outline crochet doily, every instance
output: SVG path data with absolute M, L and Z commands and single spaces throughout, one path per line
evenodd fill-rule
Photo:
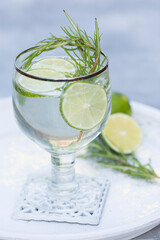
M 99 224 L 103 208 L 109 187 L 109 181 L 104 178 L 92 178 L 84 176 L 78 175 L 75 180 L 79 183 L 79 188 L 77 192 L 72 196 L 67 198 L 59 197 L 54 196 L 53 192 L 49 189 L 50 179 L 46 176 L 30 176 L 24 186 L 15 207 L 13 215 L 14 219 L 28 220 L 55 221 L 62 222 L 66 222 L 95 225 Z

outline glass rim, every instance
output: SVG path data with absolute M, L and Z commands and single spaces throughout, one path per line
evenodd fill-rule
M 58 79 L 57 77 L 56 79 L 52 78 L 47 78 L 36 76 L 29 74 L 26 72 L 25 72 L 18 67 L 16 61 L 17 63 L 18 58 L 22 55 L 32 50 L 34 50 L 35 47 L 30 47 L 32 48 L 29 48 L 19 53 L 15 59 L 14 66 L 16 70 L 16 71 L 25 76 L 36 80 L 47 81 L 52 82 L 50 81 L 59 82 L 70 82 L 75 81 L 84 80 L 97 76 L 105 71 L 108 67 L 108 57 L 106 60 L 107 62 L 105 66 L 99 70 L 95 72 L 85 75 L 76 77 L 68 78 Z M 104 57 L 106 56 L 102 51 L 101 53 Z

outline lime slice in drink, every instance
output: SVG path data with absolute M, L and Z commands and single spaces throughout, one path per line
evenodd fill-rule
M 111 115 L 101 135 L 103 139 L 111 148 L 117 152 L 122 152 L 120 153 L 128 154 L 136 150 L 136 149 L 139 145 L 141 142 L 142 138 L 142 134 L 141 130 L 139 126 L 133 118 L 125 114 L 120 113 L 116 113 L 116 114 Z
M 101 123 L 104 118 L 107 108 L 107 96 L 105 90 L 100 86 L 99 85 L 82 82 L 80 83 L 73 83 L 68 86 L 65 90 L 63 96 L 61 100 L 60 109 L 62 115 L 65 121 L 72 127 L 81 130 L 88 130 L 93 128 L 99 124 Z
M 35 63 L 31 66 L 31 69 L 35 69 L 40 68 L 40 69 L 45 68 L 54 70 L 58 72 L 74 74 L 75 72 L 75 68 L 73 64 L 69 61 L 63 58 L 57 57 L 48 57 L 41 59 Z
M 56 82 L 52 81 L 52 82 L 47 81 L 43 81 L 34 79 L 24 76 L 20 76 L 20 77 L 18 80 L 18 84 L 26 90 L 32 92 L 38 93 L 51 91 L 61 87 L 64 85 L 64 82 Z M 27 73 L 32 75 L 35 76 L 51 79 L 64 79 L 65 77 L 65 75 L 61 73 L 59 73 L 50 69 L 33 69 L 27 72 Z
M 124 113 L 130 115 L 132 114 L 132 112 L 130 104 L 128 98 L 124 95 L 120 93 L 114 92 L 112 94 L 112 105 L 111 114 L 118 113 Z

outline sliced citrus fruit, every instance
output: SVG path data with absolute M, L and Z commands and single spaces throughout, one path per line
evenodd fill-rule
M 65 121 L 72 127 L 81 130 L 88 130 L 93 128 L 99 124 L 101 123 L 104 118 L 107 108 L 107 96 L 105 90 L 99 85 L 83 82 L 79 83 L 73 83 L 68 86 L 65 90 L 63 96 L 61 100 L 60 109 L 62 115 Z
M 136 150 L 136 148 L 140 145 L 142 138 L 142 133 L 140 128 L 136 121 L 131 117 L 125 114 L 119 113 L 111 115 L 104 129 L 103 130 L 101 135 L 104 140 L 111 148 L 117 152 L 122 152 L 120 153 L 128 154 Z
M 47 57 L 42 59 L 41 59 L 35 63 L 31 66 L 31 69 L 35 69 L 40 68 L 40 69 L 45 68 L 54 70 L 58 72 L 65 73 L 69 73 L 74 74 L 75 72 L 75 68 L 72 62 L 63 58 L 59 57 Z
M 120 93 L 114 92 L 112 94 L 112 105 L 111 114 L 118 113 L 124 113 L 130 115 L 132 114 L 132 112 L 130 104 L 128 98 L 124 95 Z
M 54 90 L 63 86 L 64 84 L 64 82 L 58 82 L 50 81 L 52 82 L 47 81 L 43 81 L 34 79 L 24 76 L 21 75 L 18 80 L 18 84 L 22 87 L 28 91 L 33 92 L 39 93 L 42 92 L 46 92 Z M 50 69 L 33 69 L 27 72 L 27 73 L 32 75 L 35 76 L 51 79 L 56 79 L 60 78 L 61 79 L 65 78 L 65 75 L 61 73 L 59 73 Z

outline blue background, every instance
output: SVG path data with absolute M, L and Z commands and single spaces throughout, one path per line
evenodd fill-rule
M 49 31 L 57 35 L 62 35 L 59 25 L 64 26 L 69 25 L 62 10 L 65 9 L 77 23 L 78 22 L 81 28 L 86 29 L 89 34 L 93 34 L 94 22 L 94 18 L 97 17 L 99 22 L 100 30 L 103 35 L 101 41 L 102 50 L 109 56 L 110 64 L 110 76 L 113 90 L 124 93 L 131 99 L 141 102 L 160 108 L 160 0 L 55 0 L 0 0 L 0 97 L 6 97 L 11 95 L 12 87 L 12 76 L 14 60 L 17 54 L 25 49 L 34 45 L 40 40 L 49 36 Z M 142 236 L 135 239 L 143 240 L 160 239 L 160 227 L 159 227 Z
M 89 34 L 93 34 L 94 22 L 94 18 L 97 17 L 99 22 L 100 30 L 103 35 L 101 41 L 101 46 L 103 51 L 108 54 L 110 62 L 110 74 L 113 90 L 121 92 L 127 95 L 130 99 L 138 101 L 160 108 L 160 98 L 159 94 L 160 90 L 160 0 L 96 0 L 61 0 L 57 1 L 51 0 L 0 0 L 0 71 L 1 75 L 0 82 L 0 97 L 11 96 L 11 86 L 14 58 L 19 52 L 29 47 L 34 45 L 40 40 L 48 36 L 50 31 L 57 35 L 61 35 L 60 25 L 62 26 L 69 25 L 62 10 L 65 9 L 80 26 L 81 28 L 86 29 Z

